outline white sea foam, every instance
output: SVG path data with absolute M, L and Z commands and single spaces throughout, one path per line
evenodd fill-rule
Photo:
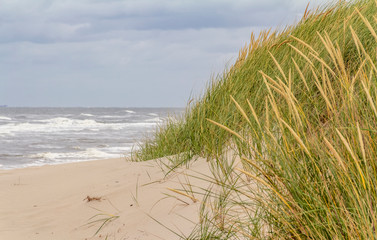
M 47 165 L 52 165 L 68 163 L 95 160 L 114 158 L 122 157 L 122 154 L 108 153 L 92 148 L 89 148 L 84 151 L 73 153 L 57 153 L 47 152 L 29 155 L 28 157 L 34 159 L 34 161 L 24 164 L 19 165 L 3 166 L 0 165 L 0 168 L 5 169 L 11 169 L 23 167 L 29 167 Z
M 31 145 L 30 146 L 30 147 L 40 149 L 61 149 L 65 147 L 53 145 L 47 144 L 33 144 Z
M 124 110 L 124 112 L 133 114 L 137 112 L 130 110 Z
M 68 162 L 73 160 L 77 161 L 78 160 L 82 161 L 83 160 L 93 160 L 111 158 L 115 158 L 120 157 L 121 154 L 113 153 L 109 153 L 93 148 L 89 148 L 85 150 L 77 152 L 46 152 L 34 154 L 28 156 L 29 158 L 36 159 L 34 162 L 42 164 L 43 163 L 61 163 Z
M 3 116 L 0 116 L 0 120 L 4 120 L 8 121 L 13 120 L 11 118 Z
M 0 140 L 2 149 L 1 158 L 2 169 L 21 168 L 31 166 L 37 166 L 49 164 L 57 164 L 120 157 L 130 154 L 132 144 L 137 144 L 140 140 L 141 132 L 148 133 L 158 125 L 164 118 L 152 110 L 143 111 L 141 115 L 131 109 L 92 109 L 88 111 L 80 109 L 42 109 L 15 109 L 14 112 L 6 113 L 0 113 Z M 138 145 L 132 148 L 137 149 Z
M 157 122 L 145 122 L 143 123 L 132 123 L 128 125 L 131 127 L 151 127 L 156 126 Z
M 84 116 L 93 117 L 95 115 L 84 113 L 82 113 L 79 115 Z
M 132 149 L 132 147 L 108 147 L 103 149 L 103 151 L 109 152 L 112 153 L 124 154 L 128 154 Z
M 72 125 L 94 125 L 98 123 L 95 120 L 87 119 L 82 120 L 66 118 L 62 117 L 58 117 L 56 118 L 47 119 L 41 120 L 35 120 L 34 122 L 51 124 L 54 125 L 64 126 L 67 125 L 71 126 Z
M 145 122 L 152 122 L 159 123 L 163 121 L 161 118 L 157 117 L 158 118 L 154 118 L 145 120 Z
M 103 118 L 107 118 L 105 119 L 113 118 L 117 118 L 122 119 L 120 118 L 125 118 L 125 116 L 121 116 L 117 115 L 119 116 L 115 115 L 103 115 L 98 117 Z
M 71 131 L 75 132 L 85 130 L 93 131 L 97 131 L 109 129 L 114 130 L 119 130 L 136 127 L 147 127 L 155 125 L 154 121 L 150 121 L 142 123 L 101 123 L 94 120 L 88 119 L 81 120 L 59 117 L 57 118 L 48 119 L 42 120 L 36 120 L 32 122 L 22 123 L 17 124 L 15 123 L 11 123 L 3 125 L 0 125 L 0 135 L 8 134 L 11 135 L 18 133 L 29 132 L 52 133 L 55 132 L 67 132 Z

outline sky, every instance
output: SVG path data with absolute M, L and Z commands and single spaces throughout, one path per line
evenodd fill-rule
M 281 27 L 299 20 L 307 6 L 308 0 L 108 0 L 0 0 L 0 105 L 34 107 L 184 107 L 192 97 L 198 97 L 205 89 L 206 85 L 213 76 L 220 73 L 236 60 L 240 48 L 249 42 L 251 32 L 257 33 L 262 29 Z M 329 2 L 329 0 L 312 0 L 309 5 L 313 7 Z

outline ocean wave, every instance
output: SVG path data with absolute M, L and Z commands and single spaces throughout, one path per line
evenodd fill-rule
M 135 123 L 131 123 L 130 122 L 129 127 L 151 127 L 156 126 L 158 122 L 155 122 L 153 121 L 151 122 Z M 148 121 L 147 119 L 146 121 Z
M 0 154 L 0 157 L 21 157 L 24 155 L 20 154 Z
M 137 112 L 130 110 L 125 110 L 121 112 L 131 113 L 129 114 L 135 114 Z
M 99 116 L 99 118 L 104 118 L 108 119 L 113 118 L 120 119 L 125 118 L 125 116 L 113 115 L 101 115 L 103 116 Z
M 145 135 L 150 133 L 159 123 L 163 117 L 159 118 L 160 114 L 165 115 L 163 111 L 147 109 L 139 110 L 130 108 L 116 109 L 90 109 L 88 110 L 80 108 L 74 109 L 11 109 L 10 107 L 11 112 L 0 113 L 0 141 L 4 150 L 0 153 L 1 169 L 20 168 L 50 164 L 55 164 L 121 157 L 130 153 L 133 145 L 138 143 Z
M 33 154 L 26 156 L 24 156 L 34 160 L 27 163 L 11 165 L 7 165 L 5 166 L 0 164 L 0 169 L 11 169 L 29 167 L 34 167 L 46 165 L 53 165 L 69 163 L 95 160 L 115 158 L 123 157 L 123 154 L 107 153 L 93 148 L 89 148 L 84 151 L 78 152 L 56 153 L 48 152 Z
M 49 133 L 58 132 L 70 132 L 68 131 L 76 132 L 85 130 L 90 131 L 97 131 L 109 129 L 112 130 L 119 130 L 137 127 L 150 127 L 156 124 L 154 120 L 140 123 L 104 123 L 98 122 L 94 120 L 88 119 L 81 120 L 58 117 L 58 118 L 47 119 L 43 120 L 35 120 L 31 122 L 23 123 L 12 123 L 0 125 L 0 135 L 9 134 L 7 135 L 12 135 L 16 133 L 31 132 Z
M 152 122 L 159 123 L 163 121 L 161 118 L 157 117 L 158 118 L 154 118 L 145 120 L 145 122 Z
M 40 120 L 34 120 L 34 122 L 41 123 L 45 123 L 49 124 L 62 126 L 69 125 L 69 126 L 74 125 L 89 125 L 87 126 L 98 124 L 95 120 L 87 119 L 81 120 L 77 119 L 73 119 L 61 117 L 57 117 L 57 118 L 46 119 Z
M 132 147 L 106 147 L 108 148 L 104 148 L 103 151 L 110 152 L 110 153 L 125 154 L 130 153 L 132 149 Z
M 100 144 L 95 147 L 100 148 L 105 148 L 110 146 L 107 144 Z
M 93 117 L 95 115 L 84 113 L 82 113 L 79 115 L 84 116 Z
M 13 120 L 11 118 L 3 116 L 0 116 L 0 120 L 4 120 L 8 121 Z
M 89 148 L 83 151 L 73 152 L 46 152 L 34 154 L 29 155 L 28 157 L 32 159 L 38 159 L 40 163 L 55 163 L 53 162 L 60 163 L 68 162 L 71 160 L 79 161 L 86 160 L 94 160 L 110 158 L 116 158 L 121 156 L 121 154 L 114 153 L 110 153 L 103 151 L 101 151 L 95 148 Z

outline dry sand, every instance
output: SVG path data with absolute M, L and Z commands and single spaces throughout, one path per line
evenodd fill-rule
M 199 159 L 193 163 L 189 170 L 182 168 L 165 178 L 156 161 L 151 161 L 138 163 L 128 162 L 123 159 L 111 159 L 95 161 L 0 171 L 0 239 L 17 240 L 49 240 L 104 239 L 112 240 L 135 239 L 179 239 L 179 237 L 154 220 L 159 221 L 176 232 L 187 236 L 198 221 L 200 202 L 194 203 L 191 199 L 168 190 L 168 188 L 182 189 L 182 183 L 186 182 L 186 173 L 192 174 L 209 173 L 207 162 L 203 159 Z M 94 235 L 104 221 L 88 224 L 96 220 L 110 217 L 118 216 L 104 226 L 98 234 Z M 192 185 L 204 187 L 209 185 L 206 181 L 191 177 L 190 181 Z M 102 198 L 99 200 L 87 201 L 87 196 Z M 167 197 L 166 193 L 179 198 Z M 197 193 L 195 197 L 200 198 Z

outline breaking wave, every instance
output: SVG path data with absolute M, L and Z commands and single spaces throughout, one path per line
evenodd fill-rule
M 78 120 L 80 119 L 72 119 L 60 117 L 55 118 L 43 120 L 35 120 L 30 122 L 24 123 L 11 123 L 0 126 L 0 135 L 8 134 L 12 134 L 26 132 L 37 132 L 44 133 L 63 132 L 72 131 L 74 132 L 86 130 L 89 131 L 96 131 L 109 129 L 114 130 L 119 130 L 127 128 L 140 127 L 146 127 L 155 125 L 157 121 L 151 121 L 139 123 L 106 123 L 98 122 L 94 120 L 90 119 Z

